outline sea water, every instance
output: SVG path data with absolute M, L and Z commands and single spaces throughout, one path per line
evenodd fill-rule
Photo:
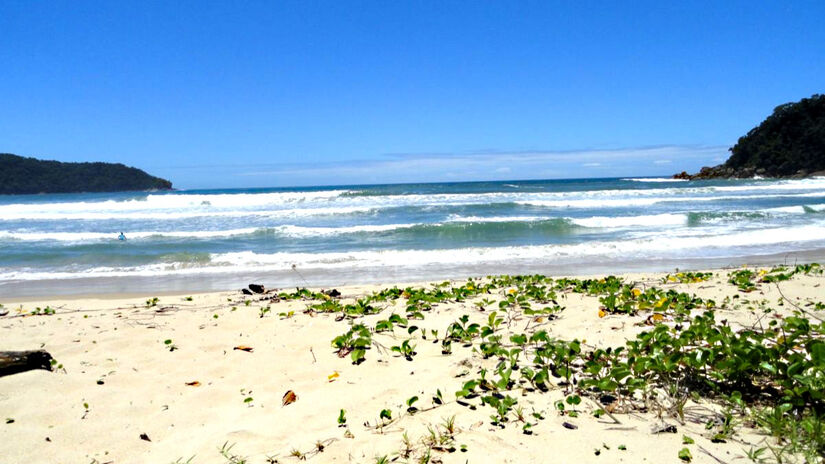
M 371 282 L 411 281 L 508 273 L 572 274 L 707 267 L 754 261 L 766 256 L 775 261 L 822 255 L 825 248 L 825 179 L 678 181 L 663 178 L 607 179 L 448 183 L 291 188 L 0 196 L 0 296 L 39 294 L 208 290 L 236 288 L 254 280 L 276 287 L 337 285 Z

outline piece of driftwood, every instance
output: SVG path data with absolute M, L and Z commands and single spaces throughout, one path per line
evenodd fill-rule
M 0 377 L 36 369 L 40 369 L 51 370 L 52 357 L 46 350 L 36 350 L 32 351 L 0 351 Z

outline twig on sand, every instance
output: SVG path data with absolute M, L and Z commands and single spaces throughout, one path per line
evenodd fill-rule
M 615 416 L 604 408 L 597 402 L 591 398 L 586 398 L 589 400 L 605 413 L 605 414 L 617 424 L 622 424 Z
M 313 363 L 317 363 L 317 360 L 312 347 L 309 348 L 311 349 L 309 349 L 312 355 L 313 359 Z
M 820 321 L 821 322 L 825 322 L 825 319 L 822 318 L 814 314 L 807 311 L 803 308 L 785 296 L 780 287 L 779 286 L 778 282 L 775 282 L 775 285 L 782 298 L 790 304 L 801 312 L 811 317 Z
M 717 457 L 712 454 L 702 446 L 699 446 L 700 451 L 709 456 L 719 463 L 722 464 L 727 464 L 726 462 Z

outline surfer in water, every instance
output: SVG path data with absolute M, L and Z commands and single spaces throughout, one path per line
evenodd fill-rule
M 123 241 L 127 240 L 126 239 L 125 234 L 122 232 L 121 231 L 118 237 L 118 240 Z

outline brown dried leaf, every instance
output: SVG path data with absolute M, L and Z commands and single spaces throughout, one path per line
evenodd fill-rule
M 282 406 L 285 406 L 295 402 L 298 398 L 296 394 L 292 390 L 288 390 L 283 396 L 282 401 Z
M 234 346 L 234 350 L 239 350 L 247 352 L 253 352 L 254 348 L 248 346 L 240 345 L 235 347 Z
M 190 382 L 189 382 L 184 383 L 188 386 L 194 386 L 196 387 L 201 385 L 202 384 L 198 381 L 192 381 Z

